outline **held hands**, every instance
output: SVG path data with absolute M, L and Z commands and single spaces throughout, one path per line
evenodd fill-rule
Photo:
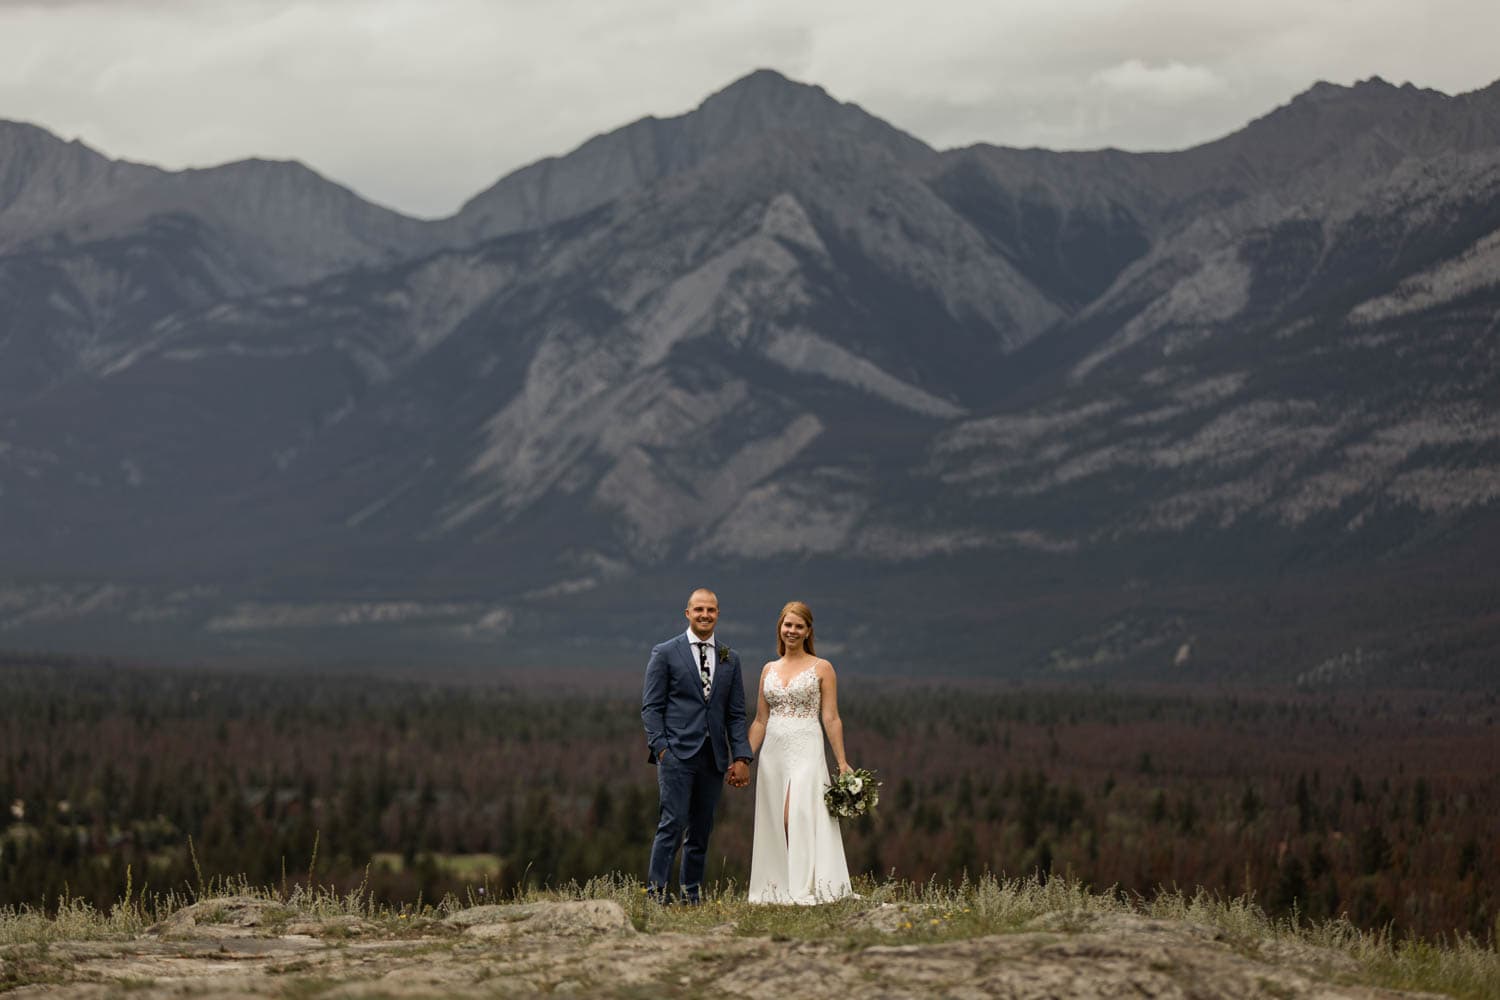
M 749 765 L 743 760 L 735 760 L 727 771 L 726 783 L 735 788 L 743 788 L 749 784 Z

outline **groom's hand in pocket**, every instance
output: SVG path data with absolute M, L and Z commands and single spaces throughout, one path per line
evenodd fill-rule
M 749 782 L 749 766 L 744 760 L 735 760 L 730 767 L 727 776 L 727 783 L 734 787 L 739 788 L 745 787 Z

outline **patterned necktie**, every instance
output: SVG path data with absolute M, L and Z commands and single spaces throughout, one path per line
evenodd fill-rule
M 700 672 L 705 702 L 709 699 L 711 688 L 711 675 L 707 660 L 707 642 L 698 642 L 699 660 Z

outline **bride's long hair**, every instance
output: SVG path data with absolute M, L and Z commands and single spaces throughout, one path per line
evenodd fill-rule
M 786 646 L 780 631 L 785 618 L 788 613 L 796 614 L 806 622 L 808 629 L 803 646 L 804 650 L 810 655 L 816 655 L 814 649 L 814 635 L 813 618 L 810 608 L 803 602 L 794 600 L 785 604 L 777 618 L 776 627 L 776 633 L 778 656 L 784 656 L 786 652 Z

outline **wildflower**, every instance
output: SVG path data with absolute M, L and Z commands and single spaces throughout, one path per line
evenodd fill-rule
M 930 924 L 934 926 L 940 925 L 941 921 L 936 918 L 930 919 Z

